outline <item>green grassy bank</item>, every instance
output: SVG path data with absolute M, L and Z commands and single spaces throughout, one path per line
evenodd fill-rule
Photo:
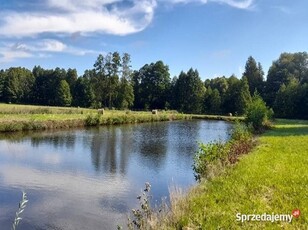
M 238 163 L 228 168 L 220 175 L 208 181 L 203 181 L 195 187 L 186 195 L 178 199 L 173 199 L 171 216 L 167 218 L 167 223 L 163 229 L 307 229 L 308 217 L 308 121 L 277 120 L 273 129 L 263 134 L 259 137 L 259 144 L 250 154 L 242 156 Z M 236 220 L 236 213 L 247 214 L 292 214 L 293 209 L 299 209 L 301 213 L 300 218 L 293 218 L 291 223 L 281 221 L 275 222 L 266 222 L 248 221 L 242 222 Z M 171 194 L 171 201 L 172 197 L 176 197 L 176 194 Z
M 20 131 L 31 130 L 55 129 L 64 128 L 83 127 L 87 126 L 106 125 L 123 124 L 149 122 L 164 121 L 172 120 L 191 119 L 192 116 L 178 113 L 174 111 L 160 111 L 156 114 L 152 114 L 151 112 L 142 112 L 111 110 L 105 110 L 103 114 L 99 114 L 97 110 L 93 109 L 75 108 L 58 107 L 38 106 L 22 105 L 0 104 L 0 132 Z
M 240 116 L 231 116 L 215 115 L 203 115 L 191 114 L 193 120 L 194 119 L 198 119 L 213 120 L 217 120 L 232 121 L 230 122 L 237 121 L 244 121 L 245 118 Z

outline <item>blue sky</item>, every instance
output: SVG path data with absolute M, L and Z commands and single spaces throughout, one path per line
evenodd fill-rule
M 83 74 L 84 70 L 92 68 L 98 54 L 116 51 L 121 53 L 128 52 L 131 56 L 133 69 L 138 69 L 145 64 L 161 60 L 169 66 L 171 77 L 179 74 L 181 70 L 187 71 L 191 67 L 198 69 L 202 79 L 234 74 L 240 77 L 245 65 L 248 56 L 252 55 L 256 60 L 261 63 L 266 73 L 273 60 L 277 60 L 281 52 L 292 52 L 307 51 L 308 45 L 308 0 L 302 0 L 293 1 L 287 0 L 26 0 L 0 0 L 0 70 L 14 66 L 20 66 L 32 69 L 34 65 L 40 65 L 44 68 L 77 68 L 79 76 Z

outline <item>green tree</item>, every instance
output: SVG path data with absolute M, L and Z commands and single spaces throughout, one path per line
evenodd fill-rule
M 308 83 L 308 56 L 307 52 L 300 52 L 296 53 L 282 53 L 279 58 L 279 59 L 273 62 L 269 70 L 266 83 L 266 100 L 269 105 L 273 105 L 275 100 L 276 95 L 282 84 L 286 85 L 293 79 L 297 80 L 301 84 Z
M 61 69 L 59 68 L 46 70 L 41 68 L 42 67 L 35 67 L 32 72 L 35 76 L 34 95 L 35 103 L 43 105 L 58 105 L 58 103 L 56 99 L 57 95 L 57 90 L 61 80 L 65 80 L 66 78 L 66 74 L 67 74 L 65 69 Z
M 61 80 L 56 90 L 56 97 L 55 99 L 56 105 L 63 106 L 70 106 L 72 101 L 72 97 L 70 92 L 70 88 L 69 85 L 66 80 Z
M 251 101 L 251 97 L 250 95 L 248 83 L 246 78 L 245 77 L 240 80 L 234 76 L 231 76 L 228 80 L 228 84 L 229 86 L 225 97 L 223 106 L 225 110 L 224 112 L 228 113 L 239 114 L 239 115 L 244 114 L 245 110 L 247 106 Z
M 2 68 L 0 71 L 0 101 L 4 101 L 3 94 L 4 86 L 5 76 L 5 72 Z
M 73 94 L 73 90 L 78 77 L 77 71 L 78 70 L 74 69 L 69 68 L 66 73 L 66 75 L 65 79 L 69 85 L 71 90 L 71 94 Z
M 117 104 L 117 108 L 123 109 L 127 109 L 132 107 L 134 103 L 134 91 L 133 87 L 129 81 L 125 78 L 121 78 L 118 91 L 117 101 L 116 106 Z
M 8 102 L 17 103 L 29 103 L 30 101 L 32 91 L 35 79 L 31 71 L 27 69 L 19 67 L 17 68 L 9 68 L 9 69 L 5 71 L 5 76 L 3 84 L 3 97 L 4 101 Z
M 291 81 L 286 84 L 282 84 L 278 92 L 277 93 L 276 98 L 274 104 L 274 109 L 276 113 L 277 117 L 290 118 L 307 118 L 308 114 L 308 98 L 307 100 L 308 92 L 308 88 L 306 83 L 302 85 L 295 79 L 292 79 Z
M 73 104 L 76 106 L 86 107 L 90 107 L 93 105 L 95 97 L 94 92 L 90 83 L 90 81 L 88 78 L 84 77 L 81 77 L 77 79 L 73 92 Z
M 203 109 L 203 105 L 205 92 L 205 87 L 199 76 L 199 75 L 198 71 L 191 68 L 191 69 L 186 73 L 182 71 L 179 76 L 175 84 L 174 89 L 175 104 L 172 106 L 182 112 L 191 113 L 201 113 Z
M 303 119 L 308 119 L 308 83 L 305 83 L 300 85 L 299 90 L 297 104 L 297 117 Z
M 92 91 L 94 96 L 93 100 L 92 105 L 94 108 L 100 108 L 102 105 L 103 100 L 104 90 L 105 89 L 103 83 L 102 84 L 103 75 L 97 73 L 95 69 L 88 69 L 90 70 L 85 70 L 85 71 L 82 78 L 87 79 L 87 80 L 90 84 L 91 91 Z
M 140 87 L 141 81 L 141 76 L 139 71 L 135 70 L 135 72 L 134 70 L 131 76 L 132 76 L 131 82 L 133 87 L 134 99 L 133 107 L 137 109 L 143 109 L 144 107 L 144 105 L 141 94 L 141 85 Z
M 96 101 L 97 104 L 101 104 L 110 108 L 114 105 L 117 95 L 117 91 L 119 83 L 119 78 L 121 63 L 121 57 L 118 52 L 108 53 L 108 54 L 104 56 L 101 53 L 98 57 L 94 65 L 95 74 L 92 79 L 92 84 L 97 98 Z
M 131 81 L 132 74 L 131 65 L 131 58 L 129 54 L 128 53 L 124 53 L 122 57 L 122 62 L 121 66 L 122 68 L 121 72 L 122 74 L 122 78 L 124 78 L 129 81 Z
M 210 109 L 211 113 L 215 114 L 219 114 L 221 110 L 220 108 L 221 104 L 221 97 L 219 92 L 218 89 L 214 89 L 211 94 L 210 97 L 209 101 L 210 107 Z
M 134 85 L 134 93 L 140 96 L 140 101 L 138 102 L 140 107 L 139 109 L 165 109 L 168 104 L 167 100 L 168 96 L 168 93 L 170 89 L 170 80 L 169 67 L 161 61 L 157 61 L 156 63 L 147 64 L 142 67 L 139 71 L 134 73 L 133 79 Z M 137 104 L 134 105 L 137 106 Z
M 121 67 L 121 71 L 120 71 L 122 75 L 118 86 L 118 91 L 117 98 L 116 102 L 117 108 L 123 109 L 127 109 L 133 106 L 134 102 L 134 89 L 131 82 L 131 75 L 132 75 L 130 55 L 128 53 L 124 53 L 121 60 L 122 60 Z
M 250 56 L 247 61 L 245 66 L 245 70 L 243 74 L 243 77 L 246 77 L 248 82 L 250 94 L 253 95 L 253 94 L 256 90 L 260 93 L 263 92 L 263 83 L 264 73 L 262 67 L 260 63 L 257 64 L 255 60 L 252 56 Z
M 265 125 L 268 120 L 272 115 L 270 111 L 267 107 L 261 96 L 255 91 L 254 95 L 253 95 L 251 103 L 248 104 L 246 112 L 246 121 L 248 124 L 252 124 L 253 127 L 255 131 L 262 131 Z
M 94 89 L 95 97 L 95 107 L 100 107 L 107 104 L 107 95 L 106 93 L 108 85 L 107 84 L 106 69 L 105 58 L 101 53 L 97 58 L 94 64 L 94 69 L 85 71 L 85 72 L 84 76 L 88 77 L 91 81 L 92 88 Z

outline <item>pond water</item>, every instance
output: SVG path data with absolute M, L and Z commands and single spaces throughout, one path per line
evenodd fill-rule
M 187 188 L 195 183 L 192 167 L 193 156 L 197 149 L 198 142 L 207 142 L 219 139 L 227 140 L 231 124 L 221 121 L 191 120 L 193 121 L 180 121 L 101 127 L 88 129 L 55 131 L 28 133 L 27 135 L 13 134 L 0 140 L 0 229 L 10 229 L 23 191 L 27 193 L 29 202 L 22 216 L 23 218 L 19 226 L 22 230 L 45 229 L 64 230 L 75 229 L 106 230 L 117 229 L 117 225 L 126 226 L 127 213 L 138 205 L 137 195 L 141 193 L 145 182 L 150 182 L 152 186 L 151 193 L 153 195 L 152 202 L 160 201 L 162 197 L 168 197 L 168 188 L 173 185 Z

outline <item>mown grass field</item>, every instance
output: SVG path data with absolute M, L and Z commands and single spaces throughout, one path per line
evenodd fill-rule
M 157 115 L 150 112 L 141 112 L 118 110 L 105 110 L 103 114 L 99 114 L 97 110 L 93 109 L 58 107 L 42 106 L 22 105 L 4 104 L 0 104 L 0 132 L 18 131 L 27 130 L 53 129 L 64 128 L 82 127 L 86 126 L 119 124 L 134 123 L 148 122 L 163 121 L 185 119 L 191 119 L 191 115 L 180 114 L 175 111 L 159 111 Z
M 165 229 L 308 229 L 308 121 L 277 120 L 273 129 L 263 134 L 259 137 L 259 144 L 250 154 L 243 156 L 237 164 L 227 169 L 220 175 L 208 181 L 204 181 L 191 190 L 188 194 L 172 205 L 172 214 Z M 293 218 L 292 223 L 282 222 L 243 222 L 236 221 L 236 213 L 247 214 L 292 214 L 293 209 L 299 209 L 301 213 L 300 218 Z

